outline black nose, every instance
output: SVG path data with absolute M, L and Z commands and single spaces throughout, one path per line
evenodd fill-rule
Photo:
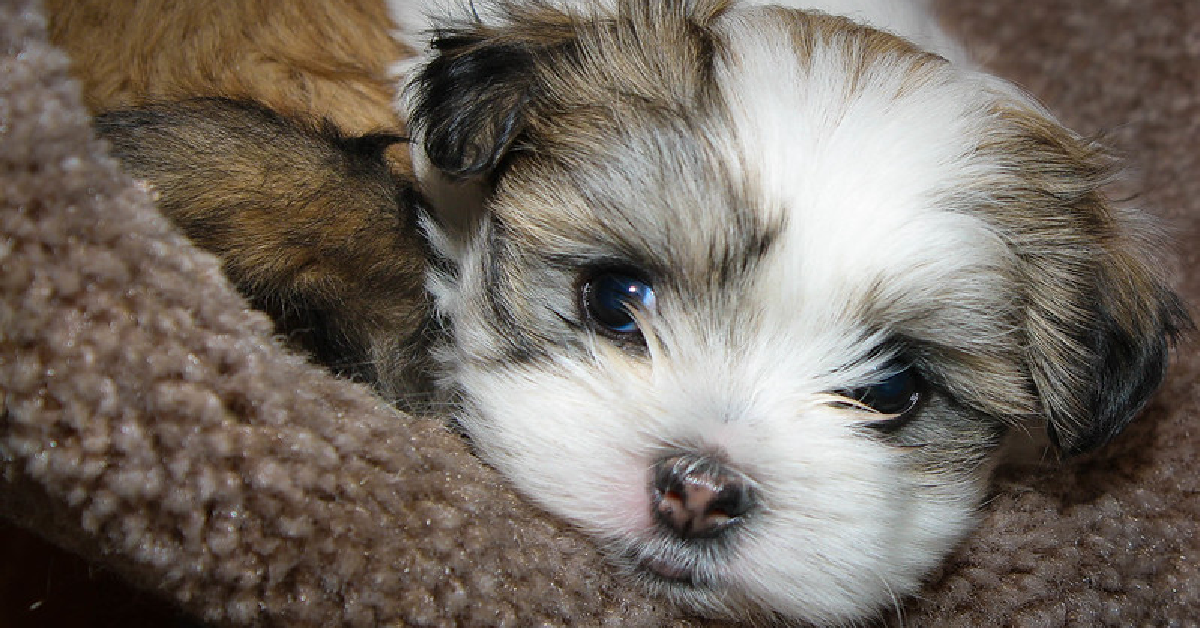
M 683 539 L 715 538 L 736 524 L 754 505 L 754 492 L 747 478 L 711 455 L 684 454 L 665 457 L 653 467 L 653 514 L 661 525 Z

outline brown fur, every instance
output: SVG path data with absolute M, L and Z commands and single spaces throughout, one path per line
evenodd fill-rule
M 946 62 L 940 56 L 922 50 L 906 40 L 860 24 L 848 18 L 834 15 L 809 15 L 797 20 L 794 12 L 778 7 L 769 7 L 765 10 L 778 13 L 778 23 L 786 25 L 791 35 L 792 44 L 797 56 L 803 59 L 811 58 L 814 50 L 820 45 L 827 45 L 831 42 L 838 42 L 850 57 L 858 58 L 859 64 L 846 69 L 851 72 L 850 87 L 853 93 L 868 87 L 864 84 L 865 72 L 888 59 L 902 58 L 906 61 L 896 70 L 904 72 L 908 78 L 902 86 L 907 90 L 915 89 L 928 79 L 931 69 Z M 903 96 L 905 91 L 895 95 Z
M 204 0 L 164 3 L 135 0 L 47 0 L 49 37 L 72 55 L 72 73 L 82 82 L 86 104 L 101 117 L 99 127 L 133 175 L 147 179 L 158 192 L 160 208 L 196 243 L 221 257 L 227 273 L 254 304 L 273 315 L 282 334 L 340 371 L 379 382 L 382 392 L 394 398 L 422 387 L 421 369 L 400 369 L 400 363 L 415 363 L 424 313 L 421 282 L 424 262 L 409 215 L 411 197 L 396 190 L 409 171 L 407 145 L 394 141 L 353 140 L 349 136 L 368 134 L 402 135 L 404 131 L 395 109 L 396 81 L 388 66 L 411 53 L 393 39 L 385 3 L 373 0 L 331 0 L 323 2 Z M 385 154 L 393 174 L 375 167 L 384 163 L 372 150 Z M 391 374 L 380 382 L 380 369 Z
M 1145 215 L 1115 205 L 1104 192 L 1114 175 L 1115 161 L 1101 145 L 1085 140 L 1026 104 L 1002 103 L 996 106 L 997 131 L 980 151 L 1008 171 L 1022 173 L 1016 180 L 986 178 L 976 182 L 981 196 L 993 199 L 983 210 L 1007 238 L 1019 261 L 1014 285 L 1020 286 L 1025 315 L 1022 344 L 1029 374 L 1052 438 L 1066 454 L 1087 451 L 1112 438 L 1133 418 L 1163 378 L 1169 345 L 1193 324 L 1178 297 L 1153 270 L 1152 235 Z
M 315 3 L 290 0 L 188 0 L 167 3 L 144 0 L 47 0 L 48 27 L 51 41 L 67 50 L 73 61 L 73 74 L 83 82 L 85 102 L 94 112 L 142 105 L 149 102 L 209 96 L 254 100 L 286 116 L 330 120 L 346 133 L 357 134 L 380 131 L 398 132 L 401 127 L 394 108 L 395 84 L 388 65 L 410 54 L 389 35 L 393 27 L 384 3 L 378 0 L 323 0 Z
M 292 121 L 255 104 L 221 99 L 200 99 L 103 113 L 95 125 L 131 174 L 152 183 L 160 209 L 196 243 L 223 258 L 225 271 L 245 295 L 274 318 L 281 333 L 340 371 L 378 382 L 380 370 L 390 375 L 380 386 L 389 397 L 420 389 L 422 378 L 422 329 L 426 310 L 423 285 L 424 258 L 415 223 L 415 200 L 409 188 L 391 172 L 381 153 L 398 139 L 390 135 L 347 138 L 330 125 L 311 126 Z
M 1130 327 L 1129 331 L 1135 331 L 1132 326 L 1121 322 L 1137 321 L 1142 317 L 1138 304 L 1140 300 L 1136 295 L 1143 291 L 1138 286 L 1150 287 L 1150 282 L 1140 283 L 1128 283 L 1120 281 L 1114 281 L 1114 277 L 1124 277 L 1123 271 L 1117 270 L 1107 274 L 1103 265 L 1114 261 L 1118 269 L 1125 268 L 1128 261 L 1121 249 L 1124 245 L 1116 246 L 1106 242 L 1103 233 L 1098 232 L 1093 244 L 1099 243 L 1099 247 L 1106 254 L 1088 261 L 1088 266 L 1097 265 L 1104 278 L 1096 281 L 1096 285 L 1112 293 L 1104 295 L 1105 303 L 1114 304 L 1115 322 L 1122 323 L 1121 327 Z M 1053 277 L 1040 275 L 1040 260 L 1031 254 L 1039 248 L 1037 246 L 1053 244 L 1050 235 L 1044 235 L 1043 239 L 1027 247 L 1026 252 L 1030 254 L 1025 260 L 1028 273 L 1040 276 L 1045 286 L 1053 289 L 1051 295 L 1066 295 L 1071 298 L 1078 298 L 1091 292 L 1092 285 L 1073 286 L 1071 282 L 1062 283 Z M 1092 197 L 1078 204 L 1082 215 L 1086 216 L 1094 211 L 1099 215 L 1106 211 L 1103 204 L 1094 202 L 1096 198 Z M 1023 133 L 1014 133 L 1014 138 L 1008 139 L 1024 141 L 1033 138 L 1050 139 L 1055 133 Z M 1150 313 L 1154 316 L 1147 316 L 1142 327 L 1151 328 L 1152 319 L 1156 319 L 1161 315 L 1157 310 L 1146 309 L 1145 313 Z M 1086 273 L 1076 273 L 1067 278 L 1073 280 L 1086 281 L 1095 278 Z M 1055 185 L 1040 185 L 1040 192 L 1055 190 L 1061 193 L 1069 191 Z M 1042 303 L 1046 311 L 1056 310 L 1053 298 L 1046 298 Z M 1051 356 L 1051 360 L 1062 360 L 1069 352 L 1064 349 L 1056 349 L 1056 354 Z M 1062 165 L 1063 159 L 1049 160 L 1042 169 L 1049 166 L 1056 167 Z M 1093 253 L 1098 250 L 1088 246 L 1084 253 Z M 1008 226 L 1014 228 L 1020 222 L 1014 219 Z M 1080 252 L 1079 259 L 1088 259 L 1088 255 Z M 1051 608 L 1061 611 L 1061 603 Z M 1057 600 L 1061 600 L 1063 596 L 1050 596 Z M 1029 513 L 1030 509 L 1025 508 L 1022 512 Z M 1163 554 L 1163 552 L 1150 552 L 1150 554 Z M 1079 502 L 1070 501 L 1073 507 Z M 1054 510 L 1054 508 L 1045 508 L 1042 510 Z M 1021 573 L 1022 579 L 1027 574 Z M 975 568 L 973 573 L 979 571 Z M 1019 214 L 1012 217 L 1020 217 Z M 1010 144 L 1009 149 L 1014 147 Z

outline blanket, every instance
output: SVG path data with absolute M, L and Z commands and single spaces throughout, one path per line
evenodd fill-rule
M 123 173 L 93 134 L 65 54 L 48 44 L 40 5 L 32 0 L 9 0 L 0 6 L 0 517 L 17 526 L 0 530 L 0 625 L 160 625 L 177 610 L 213 625 L 698 625 L 622 582 L 587 539 L 522 500 L 438 421 L 401 414 L 357 383 L 337 378 L 283 347 L 264 316 L 251 310 L 225 280 L 215 259 L 192 246 L 155 210 L 152 195 Z M 1103 451 L 1062 466 L 1003 470 L 979 531 L 954 554 L 921 594 L 885 621 L 909 625 L 1164 625 L 1189 623 L 1200 616 L 1200 431 L 1200 347 L 1190 340 L 1180 347 L 1162 391 L 1135 425 Z M 1178 244 L 1169 274 L 1190 304 L 1199 296 L 1200 217 L 1200 94 L 1193 83 L 1200 74 L 1200 4 L 1185 0 L 993 1 L 962 3 L 945 0 L 942 14 L 988 66 L 1026 86 L 1076 129 L 1103 136 L 1136 165 L 1129 193 L 1159 216 Z M 31 598 L 10 595 L 39 560 L 68 564 L 52 546 L 88 562 L 59 583 L 51 567 Z M 96 597 L 96 573 L 113 574 Z

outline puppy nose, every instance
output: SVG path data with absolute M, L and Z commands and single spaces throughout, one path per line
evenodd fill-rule
M 711 455 L 683 454 L 662 458 L 653 468 L 653 515 L 661 525 L 683 539 L 715 538 L 734 525 L 753 507 L 755 499 L 748 479 Z

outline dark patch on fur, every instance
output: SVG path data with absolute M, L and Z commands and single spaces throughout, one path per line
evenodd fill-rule
M 421 70 L 412 84 L 414 102 L 409 121 L 412 132 L 422 137 L 425 151 L 434 166 L 454 180 L 495 172 L 529 122 L 531 104 L 538 88 L 537 57 L 546 54 L 559 55 L 572 44 L 569 31 L 556 28 L 559 24 L 544 22 L 529 32 L 507 32 L 475 23 L 437 32 L 431 42 L 436 55 Z
M 1113 206 L 1103 191 L 1113 177 L 1114 159 L 1103 147 L 1077 136 L 1033 109 L 1015 102 L 996 103 L 996 129 L 981 146 L 980 154 L 1004 166 L 1004 176 L 982 182 L 998 205 L 983 209 L 1007 239 L 1018 259 L 1024 303 L 1025 364 L 1052 439 L 1064 455 L 1080 454 L 1108 442 L 1131 422 L 1163 379 L 1172 342 L 1192 324 L 1177 296 L 1163 282 L 1147 259 L 1139 221 Z
M 580 21 L 550 6 L 532 2 L 520 5 L 500 3 L 510 25 L 493 27 L 475 21 L 439 30 L 432 41 L 435 56 L 423 67 L 410 86 L 413 102 L 409 123 L 415 134 L 423 137 L 423 146 L 432 164 L 452 179 L 495 174 L 529 129 L 569 112 L 611 115 L 605 108 L 632 107 L 678 117 L 693 93 L 681 99 L 680 92 L 715 89 L 712 74 L 717 45 L 712 31 L 704 25 L 725 8 L 722 2 L 693 14 L 673 5 L 658 7 L 635 2 L 623 3 L 614 18 Z M 666 61 L 682 51 L 692 64 L 685 79 Z M 620 47 L 635 55 L 620 54 L 598 59 L 598 49 Z M 582 79 L 582 88 L 563 93 L 564 86 Z M 611 63 L 629 63 L 637 69 L 603 67 Z M 607 78 L 592 75 L 597 66 L 609 74 Z M 657 45 L 640 39 L 662 39 Z M 675 54 L 658 54 L 668 48 Z M 652 80 L 650 87 L 639 81 Z
M 444 34 L 434 40 L 434 47 L 440 54 L 421 70 L 417 83 L 420 87 L 410 123 L 423 135 L 425 150 L 433 165 L 452 177 L 462 178 L 493 170 L 524 127 L 526 105 L 531 98 L 533 61 L 531 51 L 516 43 L 502 42 L 482 45 L 483 39 L 465 34 Z
M 1138 414 L 1161 383 L 1165 375 L 1171 346 L 1181 334 L 1193 327 L 1190 318 L 1177 295 L 1164 288 L 1159 288 L 1157 312 L 1152 313 L 1154 320 L 1150 327 L 1140 332 L 1132 331 L 1103 306 L 1098 306 L 1093 326 L 1080 341 L 1092 351 L 1091 398 L 1088 403 L 1093 419 L 1081 429 L 1073 429 L 1068 422 L 1056 419 L 1052 410 L 1049 434 L 1052 441 L 1065 455 L 1074 455 L 1097 448 L 1117 436 Z
M 530 295 L 509 270 L 513 264 L 513 256 L 510 243 L 512 238 L 502 220 L 493 214 L 489 219 L 490 225 L 488 243 L 489 253 L 484 270 L 485 296 L 490 313 L 489 322 L 493 329 L 492 337 L 502 342 L 499 364 L 523 364 L 546 356 L 554 341 L 548 334 L 549 330 L 536 328 L 527 323 L 527 318 L 517 315 L 524 310 L 519 304 L 530 300 Z

